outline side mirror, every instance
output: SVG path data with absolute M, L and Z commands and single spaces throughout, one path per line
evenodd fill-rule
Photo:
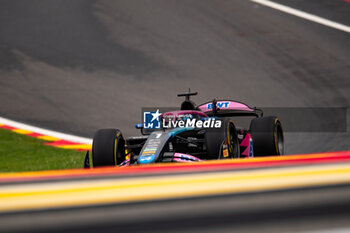
M 153 129 L 145 129 L 143 126 L 143 124 L 136 124 L 135 127 L 136 129 L 140 129 L 142 135 L 149 135 L 155 130 Z
M 139 123 L 140 124 L 136 124 L 135 127 L 137 129 L 143 129 L 143 124 Z
M 148 135 L 151 133 L 146 130 L 148 129 L 144 129 L 143 124 L 139 124 L 141 123 L 135 125 L 135 127 L 136 129 L 140 129 L 142 135 Z

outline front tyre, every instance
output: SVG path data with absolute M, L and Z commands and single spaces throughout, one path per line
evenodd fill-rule
M 125 159 L 126 155 L 125 154 L 125 141 L 119 129 L 101 129 L 96 132 L 93 139 L 92 152 L 93 167 L 108 166 L 113 166 L 121 164 Z
M 256 118 L 251 121 L 250 128 L 250 132 L 252 136 L 253 142 L 254 156 L 284 155 L 285 152 L 284 139 L 282 127 L 281 123 L 277 117 L 273 116 L 268 116 L 266 117 Z
M 233 122 L 228 119 L 222 119 L 222 124 L 221 128 L 215 129 L 216 128 L 211 129 L 207 129 L 205 137 L 207 154 L 206 159 L 236 158 L 240 158 L 240 150 L 238 137 L 236 129 Z

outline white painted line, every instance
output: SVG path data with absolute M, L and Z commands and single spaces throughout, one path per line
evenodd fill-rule
M 325 19 L 315 15 L 311 14 L 286 6 L 267 0 L 250 0 L 253 2 L 264 5 L 283 12 L 314 22 L 330 27 L 336 29 L 349 33 L 350 33 L 350 27 L 330 20 Z
M 35 133 L 41 134 L 58 138 L 64 140 L 77 143 L 86 144 L 92 144 L 92 139 L 88 138 L 81 137 L 67 134 L 54 131 L 41 128 L 29 125 L 14 121 L 1 117 L 0 118 L 0 123 L 9 126 L 16 128 L 22 129 L 34 132 Z

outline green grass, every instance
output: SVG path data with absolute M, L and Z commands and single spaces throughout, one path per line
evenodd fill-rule
M 85 152 L 81 152 L 73 150 L 63 149 L 53 147 L 44 145 L 45 141 L 27 136 L 18 134 L 8 130 L 0 129 L 0 172 L 10 172 L 29 171 L 46 170 L 59 169 L 78 168 L 82 168 Z

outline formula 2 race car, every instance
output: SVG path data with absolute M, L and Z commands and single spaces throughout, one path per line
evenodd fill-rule
M 277 117 L 269 116 L 263 117 L 262 109 L 252 108 L 243 103 L 229 100 L 214 100 L 197 106 L 190 100 L 190 96 L 197 95 L 197 92 L 192 93 L 177 94 L 186 98 L 182 103 L 180 110 L 161 113 L 158 111 L 153 113 L 150 125 L 139 124 L 135 127 L 141 130 L 142 136 L 124 138 L 120 130 L 116 129 L 101 129 L 96 132 L 93 139 L 92 152 L 92 167 L 107 166 L 126 166 L 136 164 L 146 164 L 164 162 L 190 162 L 206 160 L 253 157 L 284 154 L 284 139 L 281 123 Z M 249 129 L 238 127 L 234 124 L 236 117 L 252 117 Z M 84 163 L 84 167 L 90 167 L 88 151 Z

